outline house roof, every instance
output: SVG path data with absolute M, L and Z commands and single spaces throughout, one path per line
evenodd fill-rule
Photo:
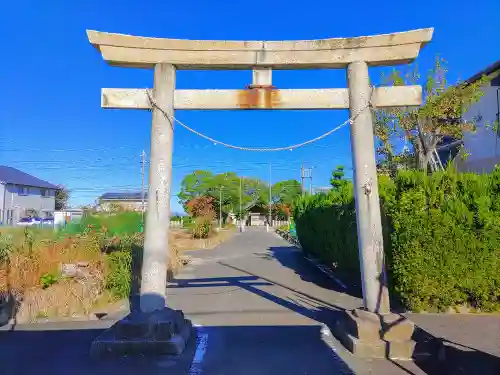
M 58 189 L 58 186 L 55 185 L 24 172 L 12 167 L 0 165 L 0 182 L 3 183 L 21 185 L 51 189 Z
M 487 76 L 497 71 L 500 71 L 500 59 L 472 76 L 468 79 L 465 81 L 470 84 L 473 83 L 482 78 L 482 76 Z
M 142 193 L 140 192 L 107 192 L 100 196 L 99 199 L 104 200 L 116 200 L 121 201 L 125 200 L 132 201 L 140 201 L 142 198 Z M 146 191 L 144 198 L 147 199 L 147 193 Z

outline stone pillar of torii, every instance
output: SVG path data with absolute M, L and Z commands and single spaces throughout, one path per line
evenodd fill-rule
M 155 69 L 153 90 L 102 88 L 102 108 L 140 109 L 152 110 L 152 125 L 149 176 L 149 184 L 140 298 L 140 312 L 125 322 L 118 331 L 133 331 L 135 321 L 142 323 L 147 319 L 166 324 L 175 315 L 166 306 L 169 219 L 175 110 L 294 109 L 349 109 L 351 118 L 351 140 L 359 253 L 364 307 L 348 313 L 344 323 L 339 323 L 339 332 L 346 332 L 343 342 L 353 351 L 362 352 L 362 345 L 375 337 L 363 337 L 361 326 L 368 326 L 375 331 L 374 316 L 383 323 L 377 327 L 380 333 L 378 346 L 387 346 L 388 352 L 399 350 L 390 347 L 389 333 L 394 335 L 396 325 L 384 325 L 384 321 L 399 319 L 390 312 L 384 265 L 383 241 L 375 159 L 372 108 L 415 106 L 421 105 L 422 90 L 420 86 L 371 87 L 368 70 L 370 66 L 386 66 L 409 63 L 417 57 L 421 48 L 432 39 L 433 28 L 388 34 L 362 37 L 291 41 L 230 41 L 188 40 L 142 37 L 87 30 L 90 43 L 99 50 L 106 62 L 112 66 Z M 237 69 L 253 71 L 252 83 L 245 89 L 223 90 L 176 90 L 176 71 L 186 69 Z M 314 89 L 278 89 L 272 85 L 272 69 L 327 69 L 346 68 L 348 88 Z M 185 341 L 187 337 L 180 322 L 164 341 Z M 115 351 L 108 334 L 107 339 L 101 339 L 95 346 Z M 401 319 L 398 330 L 407 332 L 413 324 Z M 175 346 L 177 352 L 183 351 L 183 344 L 171 346 L 164 344 L 166 353 Z M 151 326 L 149 336 L 145 333 L 144 340 L 151 340 Z M 353 326 L 359 328 L 356 333 L 348 328 Z

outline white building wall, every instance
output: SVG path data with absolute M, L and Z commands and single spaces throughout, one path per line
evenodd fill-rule
M 0 183 L 0 210 L 2 210 L 6 208 L 4 204 L 5 200 L 5 185 L 2 183 Z
M 476 132 L 468 132 L 464 134 L 464 142 L 465 152 L 470 155 L 464 160 L 456 160 L 457 168 L 462 171 L 481 172 L 488 172 L 492 170 L 496 164 L 500 164 L 500 139 L 493 129 L 488 128 L 487 124 L 493 125 L 497 119 L 497 115 L 499 103 L 497 105 L 497 100 L 500 100 L 500 87 L 496 86 L 492 86 L 484 89 L 484 95 L 479 102 L 472 105 L 464 116 L 464 119 L 470 121 L 478 118 Z M 497 91 L 499 96 L 497 99 Z
M 20 191 L 21 185 L 6 184 L 6 195 L 5 209 L 13 209 L 20 212 L 22 216 L 27 209 L 32 209 L 39 213 L 42 216 L 51 216 L 55 209 L 55 190 L 51 189 L 44 189 L 33 187 L 28 187 L 26 194 L 21 194 Z M 44 196 L 44 190 L 47 190 L 48 194 Z

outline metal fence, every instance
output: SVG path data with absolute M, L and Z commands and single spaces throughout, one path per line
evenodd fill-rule
M 272 223 L 272 227 L 278 227 L 286 225 L 290 225 L 290 221 L 288 220 L 273 220 Z M 235 220 L 234 224 L 238 227 L 240 226 L 240 220 Z M 243 226 L 247 226 L 248 224 L 248 220 L 243 220 Z M 266 220 L 263 220 L 261 226 L 265 226 L 267 222 Z M 254 224 L 253 226 L 259 226 Z M 249 225 L 252 226 L 251 224 Z
M 170 223 L 170 228 L 172 228 L 179 229 L 184 227 L 184 224 L 182 220 L 180 221 L 175 221 L 171 220 Z
M 275 227 L 286 226 L 284 225 L 288 226 L 290 225 L 290 221 L 288 220 L 273 220 L 272 222 L 272 226 Z

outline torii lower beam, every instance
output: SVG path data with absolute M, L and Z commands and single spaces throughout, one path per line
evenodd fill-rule
M 256 95 L 257 100 L 251 99 L 251 90 L 175 90 L 174 97 L 174 110 L 220 110 L 253 109 L 307 110 L 318 109 L 349 109 L 349 89 L 338 89 L 274 89 L 270 90 L 262 89 L 253 89 L 259 91 L 263 91 L 264 95 Z M 381 87 L 374 89 L 373 104 L 376 108 L 410 106 L 417 106 L 421 104 L 422 96 L 422 86 L 396 86 L 394 87 Z M 130 109 L 151 109 L 151 104 L 146 89 L 126 89 L 104 88 L 101 94 L 101 108 Z M 257 98 L 265 98 L 266 91 L 269 96 L 268 100 L 260 100 Z

